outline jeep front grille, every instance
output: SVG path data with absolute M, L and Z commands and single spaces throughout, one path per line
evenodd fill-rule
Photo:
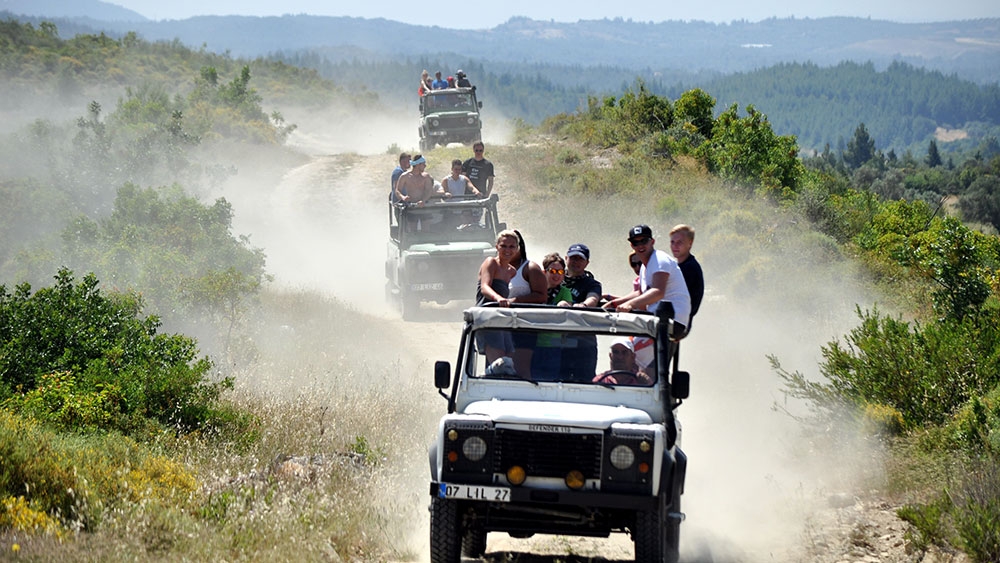
M 438 125 L 433 129 L 461 129 L 473 126 L 467 122 L 468 116 L 463 114 L 463 115 L 444 115 L 433 118 L 438 121 Z
M 494 456 L 494 473 L 505 473 L 510 466 L 518 465 L 524 468 L 528 476 L 564 478 L 568 472 L 575 469 L 581 471 L 586 479 L 600 479 L 603 434 L 598 433 L 577 434 L 533 432 L 505 429 L 497 429 Z
M 411 268 L 408 274 L 409 283 L 443 282 L 446 289 L 462 289 L 468 291 L 469 284 L 467 280 L 475 278 L 482 263 L 484 255 L 481 251 L 474 254 L 443 254 L 435 255 L 425 260 L 429 268 Z M 474 297 L 474 283 L 469 297 Z

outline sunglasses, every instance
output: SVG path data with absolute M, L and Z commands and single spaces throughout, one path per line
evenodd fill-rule
M 564 275 L 565 271 L 564 269 L 549 268 L 547 273 L 551 273 L 560 275 Z
M 474 149 L 474 152 L 484 152 L 484 149 L 480 148 L 478 149 Z
M 634 269 L 634 268 L 638 268 L 642 266 L 642 263 L 640 262 L 630 262 L 631 267 Z
M 651 239 L 647 237 L 640 238 L 629 239 L 631 246 L 641 246 L 649 243 Z

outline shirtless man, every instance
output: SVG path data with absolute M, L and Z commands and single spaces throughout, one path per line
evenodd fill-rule
M 415 204 L 422 206 L 430 199 L 434 197 L 450 197 L 443 189 L 435 190 L 433 178 L 426 172 L 426 159 L 421 155 L 415 155 L 410 162 L 412 168 L 408 171 L 403 173 L 396 182 L 396 197 L 399 202 Z

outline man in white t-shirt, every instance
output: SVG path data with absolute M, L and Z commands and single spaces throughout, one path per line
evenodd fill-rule
M 683 335 L 689 322 L 691 304 L 687 286 L 676 260 L 668 253 L 654 248 L 655 241 L 650 227 L 646 225 L 637 225 L 629 230 L 628 239 L 636 255 L 644 263 L 639 272 L 640 288 L 631 293 L 608 302 L 604 307 L 623 312 L 638 310 L 655 311 L 660 301 L 670 302 L 674 310 L 674 336 Z

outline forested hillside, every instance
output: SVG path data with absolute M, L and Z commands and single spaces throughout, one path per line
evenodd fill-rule
M 802 150 L 820 152 L 827 146 L 842 150 L 856 127 L 863 122 L 880 149 L 901 154 L 907 151 L 922 153 L 938 130 L 957 130 L 957 136 L 938 140 L 940 150 L 946 154 L 970 155 L 985 142 L 1000 137 L 1000 88 L 996 84 L 984 86 L 958 78 L 896 62 L 880 72 L 873 64 L 841 63 L 832 67 L 793 63 L 725 76 L 679 77 L 671 80 L 618 68 L 496 64 L 457 57 L 391 61 L 369 61 L 360 57 L 349 61 L 334 62 L 315 52 L 273 55 L 287 63 L 317 69 L 321 76 L 346 87 L 356 86 L 377 92 L 386 103 L 403 104 L 412 103 L 414 78 L 423 69 L 443 69 L 445 76 L 462 68 L 479 88 L 479 95 L 487 105 L 484 111 L 536 124 L 547 116 L 584 107 L 588 96 L 618 95 L 632 87 L 638 78 L 653 93 L 674 99 L 693 87 L 703 89 L 718 100 L 717 111 L 734 104 L 752 103 L 770 118 L 775 131 L 783 135 L 795 135 Z
M 92 26 L 92 31 L 120 35 L 132 30 L 149 40 L 179 40 L 185 44 L 252 58 L 272 52 L 344 47 L 357 47 L 387 58 L 461 56 L 500 63 L 622 67 L 634 71 L 647 69 L 651 73 L 743 72 L 784 62 L 811 62 L 826 66 L 846 60 L 872 61 L 882 69 L 895 60 L 959 75 L 964 78 L 987 83 L 1000 79 L 1000 45 L 997 19 L 910 24 L 860 18 L 781 19 L 772 18 L 757 22 L 741 21 L 720 24 L 698 21 L 641 22 L 617 18 L 567 23 L 516 17 L 491 29 L 461 30 L 449 28 L 449 13 L 443 13 L 438 27 L 407 25 L 405 14 L 393 15 L 395 20 L 297 15 L 276 17 L 206 16 L 173 21 L 144 22 L 100 21 L 91 18 L 66 20 Z
M 654 93 L 674 98 L 690 88 L 702 88 L 717 98 L 721 107 L 750 100 L 771 118 L 776 131 L 796 136 L 802 150 L 821 151 L 827 145 L 840 150 L 857 124 L 864 122 L 880 148 L 900 153 L 920 151 L 934 137 L 945 154 L 973 152 L 983 140 L 997 136 L 1000 24 L 995 20 L 915 25 L 847 18 L 811 20 L 780 19 L 719 25 L 702 22 L 665 22 L 657 24 L 616 20 L 588 21 L 567 24 L 516 18 L 492 30 L 468 31 L 440 28 L 432 30 L 393 21 L 301 16 L 274 18 L 211 17 L 171 22 L 106 22 L 76 18 L 57 19 L 75 32 L 80 25 L 106 30 L 113 37 L 163 38 L 217 52 L 265 54 L 290 65 L 316 69 L 321 76 L 348 90 L 366 90 L 399 108 L 412 104 L 413 84 L 421 70 L 441 70 L 446 77 L 461 67 L 476 83 L 491 114 L 537 124 L 547 116 L 584 107 L 587 96 L 619 95 L 640 79 Z M 261 74 L 260 89 L 271 97 L 270 77 Z M 61 88 L 72 88 L 75 77 L 63 75 Z M 464 45 L 460 50 L 439 45 Z
M 821 150 L 825 144 L 841 148 L 859 122 L 864 123 L 879 147 L 900 151 L 929 141 L 937 128 L 963 130 L 968 133 L 967 142 L 956 144 L 967 150 L 985 138 L 1000 136 L 1000 87 L 996 84 L 982 86 L 934 71 L 916 68 L 904 63 L 894 63 L 881 72 L 871 63 L 863 64 L 843 62 L 833 67 L 794 63 L 781 64 L 749 73 L 737 73 L 712 80 L 704 84 L 686 84 L 704 88 L 717 98 L 723 107 L 751 99 L 758 109 L 769 115 L 776 132 L 795 135 L 803 148 Z M 662 92 L 677 97 L 686 87 Z

